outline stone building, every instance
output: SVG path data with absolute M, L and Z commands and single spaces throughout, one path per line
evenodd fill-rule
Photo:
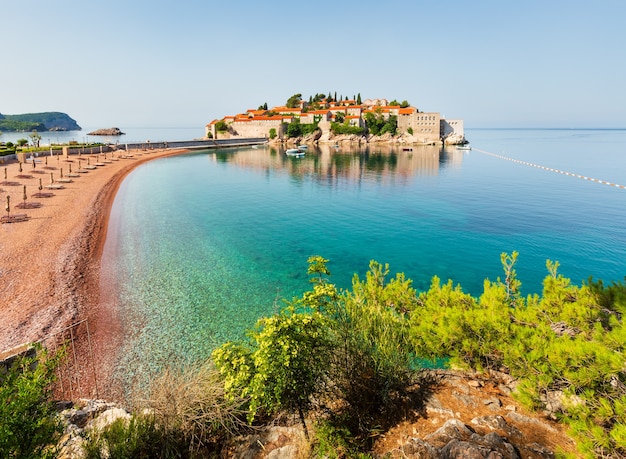
M 228 133 L 217 133 L 216 126 L 219 120 L 215 120 L 206 126 L 206 133 L 214 138 L 219 136 L 262 137 L 270 137 L 270 131 L 274 129 L 278 138 L 283 138 L 286 133 L 286 126 L 297 119 L 301 124 L 328 123 L 335 120 L 337 114 L 342 114 L 342 118 L 354 126 L 366 127 L 365 117 L 368 113 L 383 117 L 386 121 L 392 116 L 397 117 L 397 134 L 410 134 L 415 142 L 429 144 L 442 142 L 452 144 L 465 142 L 463 120 L 445 120 L 436 112 L 421 112 L 415 107 L 402 107 L 398 105 L 389 106 L 386 99 L 366 99 L 360 106 L 354 101 L 345 100 L 340 103 L 334 103 L 320 110 L 307 110 L 306 103 L 296 108 L 281 106 L 274 107 L 269 110 L 249 110 L 245 113 L 233 116 L 226 116 L 222 120 L 228 127 Z

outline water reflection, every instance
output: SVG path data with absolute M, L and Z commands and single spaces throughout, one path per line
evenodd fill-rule
M 209 155 L 211 161 L 227 163 L 268 173 L 285 172 L 297 180 L 308 177 L 321 182 L 333 182 L 339 180 L 360 182 L 364 179 L 380 181 L 406 179 L 421 175 L 436 176 L 442 168 L 460 167 L 465 153 L 453 147 L 446 147 L 438 145 L 401 147 L 388 145 L 370 145 L 366 146 L 352 145 L 325 145 L 311 146 L 303 157 L 286 156 L 284 148 L 273 146 L 260 147 L 255 149 L 221 150 Z

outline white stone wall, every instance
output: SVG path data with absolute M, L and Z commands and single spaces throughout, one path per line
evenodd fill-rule
M 445 143 L 457 143 L 465 139 L 464 134 L 464 121 L 460 119 L 450 120 L 445 119 L 441 119 L 441 136 Z

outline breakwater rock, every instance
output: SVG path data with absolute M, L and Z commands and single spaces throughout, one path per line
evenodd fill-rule
M 117 136 L 126 134 L 123 132 L 118 128 L 116 127 L 112 127 L 114 128 L 103 129 L 99 129 L 88 133 L 87 135 L 108 136 Z

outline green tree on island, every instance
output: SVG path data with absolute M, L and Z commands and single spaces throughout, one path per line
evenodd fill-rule
M 290 108 L 294 108 L 298 107 L 302 99 L 302 94 L 298 93 L 299 94 L 295 94 L 288 99 L 285 105 L 286 107 Z

